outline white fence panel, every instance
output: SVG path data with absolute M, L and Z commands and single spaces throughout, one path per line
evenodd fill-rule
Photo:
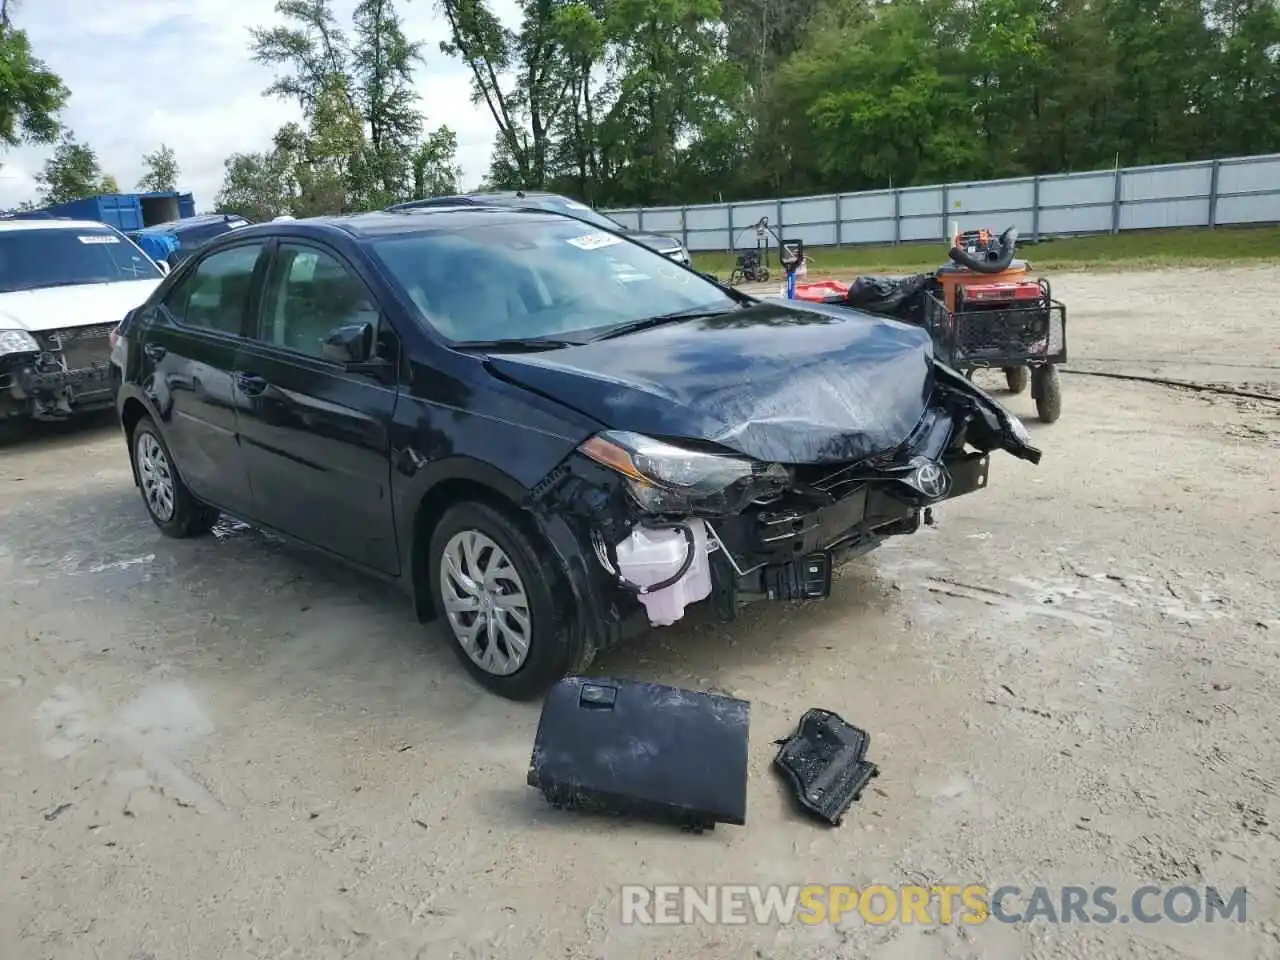
M 755 223 L 764 218 L 787 239 L 801 239 L 809 246 L 876 244 L 943 240 L 955 226 L 961 229 L 1017 227 L 1023 239 L 1146 229 L 1280 222 L 1280 154 L 999 180 L 732 203 L 604 211 L 625 227 L 679 236 L 691 250 L 742 249 L 756 245 Z
M 1121 202 L 1156 201 L 1184 198 L 1208 197 L 1211 191 L 1212 179 L 1212 165 L 1205 164 L 1193 167 L 1182 166 L 1163 168 L 1151 168 L 1123 173 L 1121 183 Z
M 1033 180 L 984 184 L 969 184 L 950 187 L 947 194 L 948 202 L 948 216 L 953 218 L 962 213 L 1002 212 L 1025 209 L 1030 210 L 1034 203 L 1035 187 Z
M 1269 223 L 1280 222 L 1280 192 L 1268 195 L 1236 196 L 1219 198 L 1216 211 L 1216 223 L 1224 225 Z
M 1115 177 L 1112 172 L 1101 174 L 1072 175 L 1041 178 L 1039 202 L 1042 207 L 1077 206 L 1092 204 L 1112 204 L 1115 196 Z
M 1220 196 L 1245 193 L 1280 193 L 1277 188 L 1280 183 L 1280 156 L 1270 157 L 1222 160 L 1219 171 L 1218 190 Z
M 1162 202 L 1141 203 L 1123 206 L 1120 211 L 1120 230 L 1205 226 L 1208 222 L 1210 201 L 1207 197 L 1202 199 L 1170 200 Z
M 863 220 L 852 222 L 845 221 L 841 226 L 842 242 L 847 244 L 894 243 L 897 223 L 894 219 L 881 220 Z
M 899 210 L 899 217 L 908 217 L 928 215 L 941 215 L 943 204 L 942 187 L 927 187 L 925 188 L 908 188 L 900 191 Z
M 700 206 L 687 208 L 685 212 L 685 220 L 686 228 L 691 231 L 716 230 L 727 230 L 729 226 L 728 208 L 723 206 L 719 207 Z
M 1112 209 L 1108 206 L 1088 206 L 1084 207 L 1064 207 L 1048 210 L 1040 210 L 1039 231 L 1041 236 L 1050 236 L 1109 232 L 1112 225 Z

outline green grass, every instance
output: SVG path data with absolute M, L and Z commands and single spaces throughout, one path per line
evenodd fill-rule
M 1114 270 L 1258 263 L 1262 261 L 1280 261 L 1280 226 L 1206 229 L 1202 228 L 1138 231 L 1109 235 L 1058 239 L 1035 244 L 1022 242 L 1018 252 L 1038 271 Z M 810 258 L 809 277 L 857 273 L 912 273 L 930 271 L 946 261 L 946 246 L 941 241 L 895 245 L 866 245 L 810 248 L 805 252 Z M 707 251 L 693 254 L 696 268 L 727 278 L 737 258 L 728 252 Z M 782 276 L 771 247 L 771 279 Z

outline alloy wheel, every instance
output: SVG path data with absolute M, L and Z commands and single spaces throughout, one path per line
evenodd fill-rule
M 474 663 L 488 673 L 505 677 L 522 667 L 528 655 L 531 633 L 530 603 L 523 581 L 507 553 L 493 539 L 472 528 L 455 533 L 445 545 L 440 565 L 441 595 L 447 619 L 459 644 Z
M 145 501 L 150 512 L 161 522 L 167 522 L 173 518 L 175 510 L 175 490 L 174 479 L 168 459 L 158 439 L 150 432 L 142 431 L 136 443 L 136 457 L 140 481 Z

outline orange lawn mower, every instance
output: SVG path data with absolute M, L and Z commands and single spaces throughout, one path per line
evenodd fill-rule
M 971 379 L 976 369 L 1003 369 L 1010 392 L 1020 394 L 1030 385 L 1039 420 L 1050 424 L 1058 419 L 1062 407 L 1057 367 L 1066 361 L 1066 306 L 1052 298 L 1048 280 L 1030 278 L 1030 263 L 1014 259 L 1018 233 L 1012 226 L 997 237 L 985 229 L 955 234 L 947 263 L 934 272 L 901 278 L 859 277 L 848 288 L 831 280 L 798 285 L 794 298 L 848 306 L 927 328 L 932 335 L 936 357 Z

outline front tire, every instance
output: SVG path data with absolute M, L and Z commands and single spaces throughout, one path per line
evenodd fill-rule
M 1045 423 L 1053 423 L 1059 418 L 1061 411 L 1061 396 L 1059 375 L 1055 365 L 1047 365 L 1037 368 L 1032 375 L 1031 386 L 1039 420 Z
M 139 487 L 149 516 L 162 533 L 175 538 L 185 538 L 207 533 L 217 521 L 218 513 L 195 500 L 174 466 L 171 454 L 154 422 L 148 417 L 143 417 L 135 427 L 131 442 L 131 453 Z
M 540 696 L 562 677 L 583 667 L 583 643 L 570 612 L 556 602 L 553 580 L 527 535 L 504 514 L 484 504 L 466 501 L 450 508 L 435 527 L 429 546 L 429 575 L 434 607 L 461 663 L 482 686 L 507 699 L 522 700 Z

